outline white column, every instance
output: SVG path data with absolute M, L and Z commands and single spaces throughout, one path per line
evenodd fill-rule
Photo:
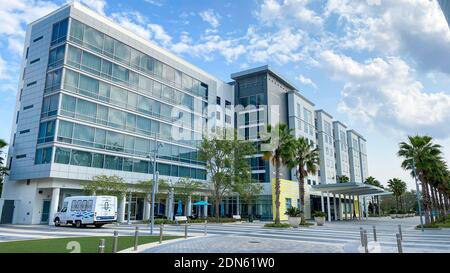
M 168 211 L 168 219 L 172 220 L 173 218 L 174 212 L 173 214 L 174 210 L 174 193 L 173 188 L 172 188 L 169 193 L 169 199 L 168 206 L 169 204 Z
M 236 202 L 236 214 L 239 215 L 240 215 L 240 197 L 241 196 L 237 195 Z
M 120 223 L 124 222 L 125 218 L 125 214 L 126 200 L 126 196 L 127 195 L 123 194 L 120 199 L 121 199 L 120 204 L 118 211 L 118 220 L 116 220 Z
M 189 194 L 187 201 L 185 205 L 185 214 L 187 217 L 191 216 L 192 212 L 192 198 Z
M 52 196 L 50 208 L 49 219 L 49 225 L 53 225 L 53 223 L 54 217 L 58 210 L 59 198 L 60 192 L 60 188 L 53 188 L 52 192 Z
M 339 202 L 339 218 L 342 222 L 343 218 L 343 217 L 342 213 L 343 214 L 342 199 L 341 194 L 338 194 Z
M 325 212 L 324 205 L 324 199 L 323 192 L 321 192 L 321 211 L 324 212 Z
M 205 205 L 203 207 L 203 217 L 206 217 L 204 218 L 208 217 L 208 207 L 209 206 Z M 208 198 L 206 195 L 204 198 L 205 203 L 206 202 L 208 202 Z
M 354 196 L 350 195 L 349 194 L 349 198 L 350 212 L 350 220 L 353 220 L 354 206 Z
M 129 195 L 128 203 L 127 214 L 127 224 L 131 224 L 131 209 L 132 197 L 132 193 L 130 190 Z
M 331 209 L 330 198 L 328 190 L 326 194 L 327 196 L 327 210 L 328 218 L 328 222 L 331 222 Z
M 368 218 L 368 207 L 366 205 L 366 198 L 367 197 L 363 196 L 363 204 L 365 216 L 365 220 L 369 219 Z
M 334 214 L 334 218 L 336 222 L 338 219 L 337 215 L 338 215 L 337 211 L 336 200 L 335 194 L 333 192 L 333 202 Z
M 151 195 L 147 193 L 144 199 L 144 220 L 148 220 L 150 219 L 151 209 Z

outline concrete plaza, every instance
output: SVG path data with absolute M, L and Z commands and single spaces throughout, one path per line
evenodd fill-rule
M 276 252 L 319 252 L 336 253 L 341 252 L 352 253 L 365 251 L 360 247 L 360 226 L 367 230 L 370 252 L 382 252 L 393 253 L 397 252 L 396 233 L 398 233 L 398 224 L 402 226 L 403 239 L 402 243 L 404 252 L 437 252 L 450 253 L 450 229 L 420 231 L 414 228 L 419 222 L 419 218 L 392 219 L 385 217 L 371 218 L 365 221 L 346 221 L 326 222 L 324 226 L 315 226 L 285 229 L 263 228 L 264 223 L 247 223 L 207 224 L 207 236 L 204 235 L 204 224 L 193 224 L 189 226 L 188 235 L 193 238 L 186 240 L 178 240 L 160 245 L 154 245 L 147 247 L 140 247 L 141 251 L 146 253 L 169 252 L 185 253 L 190 252 L 229 253 Z M 149 234 L 149 225 L 137 224 L 130 225 L 107 225 L 100 229 L 90 228 L 77 229 L 70 227 L 59 227 L 40 225 L 0 225 L 0 242 L 5 241 L 84 236 L 111 236 L 114 230 L 118 230 L 120 235 L 133 235 L 135 226 L 139 226 L 141 234 Z M 164 235 L 184 235 L 184 226 L 169 225 L 164 228 Z M 376 226 L 378 242 L 374 243 L 372 227 Z M 159 227 L 155 227 L 155 235 L 159 234 Z

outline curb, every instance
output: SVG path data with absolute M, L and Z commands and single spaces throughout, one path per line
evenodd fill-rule
M 183 238 L 173 239 L 164 241 L 164 239 L 161 244 L 158 242 L 154 242 L 141 245 L 138 245 L 138 248 L 135 252 L 134 247 L 129 248 L 116 252 L 119 253 L 140 253 L 145 250 L 155 247 L 167 244 L 174 243 L 182 241 L 190 240 L 201 237 L 208 237 L 209 235 L 205 236 L 196 236 L 188 237 L 187 239 Z

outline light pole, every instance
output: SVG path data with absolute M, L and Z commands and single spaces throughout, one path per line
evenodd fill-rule
M 419 213 L 421 226 L 421 230 L 423 233 L 424 229 L 422 216 L 421 203 L 420 205 L 419 188 L 418 181 L 416 173 L 415 159 L 414 158 L 412 159 L 413 165 L 413 175 L 415 179 L 416 187 L 416 198 L 417 200 Z
M 156 159 L 158 155 L 158 152 L 159 148 L 163 146 L 163 144 L 158 142 L 155 132 L 154 142 L 155 140 L 155 148 L 153 151 L 153 177 L 152 190 L 151 201 L 150 222 L 150 234 L 153 235 L 154 221 L 155 196 L 157 191 L 158 185 L 158 175 L 156 169 Z

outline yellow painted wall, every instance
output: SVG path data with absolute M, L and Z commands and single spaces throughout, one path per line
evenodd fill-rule
M 280 182 L 280 220 L 288 220 L 288 216 L 284 214 L 286 211 L 286 198 L 291 198 L 292 202 L 291 201 L 292 206 L 298 207 L 297 201 L 299 197 L 299 194 L 298 183 L 293 181 L 281 179 Z M 272 201 L 273 215 L 273 219 L 275 219 L 275 213 L 276 209 L 275 202 L 275 179 L 272 179 Z

